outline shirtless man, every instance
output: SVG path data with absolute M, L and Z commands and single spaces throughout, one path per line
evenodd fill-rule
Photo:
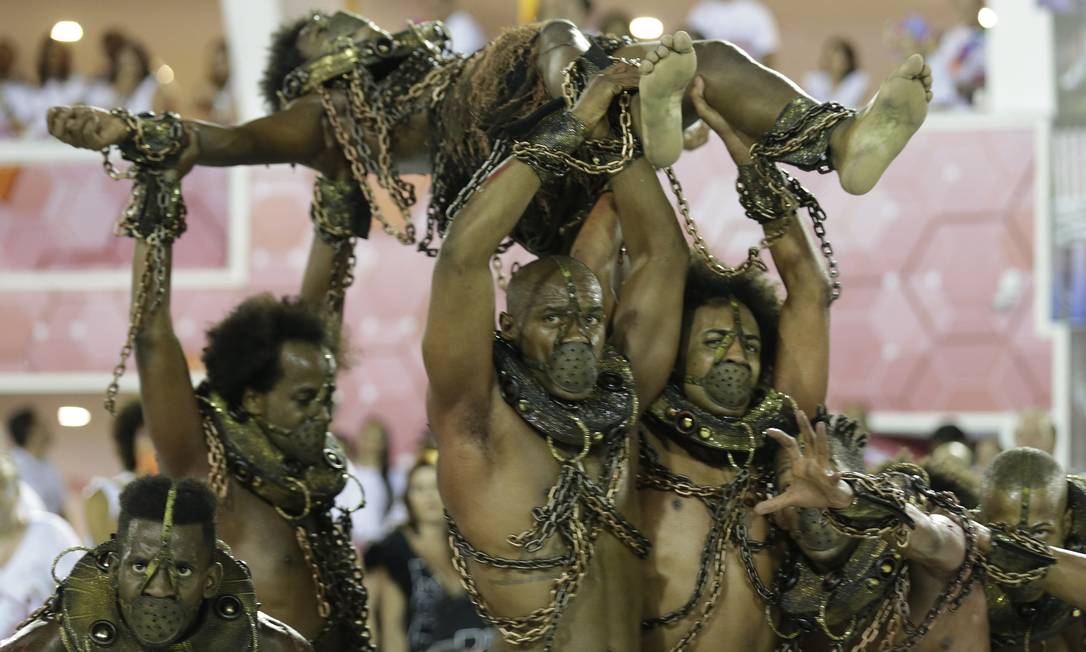
M 352 251 L 317 228 L 298 299 L 279 300 L 267 295 L 251 297 L 208 331 L 203 357 L 208 379 L 200 388 L 193 388 L 185 355 L 173 329 L 170 307 L 170 245 L 166 243 L 161 301 L 146 304 L 134 338 L 144 415 L 163 473 L 174 478 L 207 478 L 218 495 L 219 535 L 250 568 L 264 611 L 299 630 L 319 650 L 366 649 L 365 598 L 359 562 L 341 521 L 332 517 L 332 500 L 346 482 L 345 458 L 334 438 L 327 433 L 334 381 L 340 310 L 324 311 L 335 286 L 334 269 L 341 268 Z M 151 297 L 159 291 L 156 273 L 145 274 L 148 241 L 137 238 L 133 266 L 133 306 L 137 305 L 141 279 L 146 279 Z
M 865 538 L 847 537 L 828 523 L 829 512 L 848 513 L 864 503 L 853 483 L 842 478 L 842 470 L 862 474 L 866 434 L 844 417 L 832 417 L 829 436 L 824 420 L 814 428 L 801 412 L 797 417 L 802 445 L 780 430 L 772 429 L 767 432 L 782 448 L 777 457 L 777 477 L 782 493 L 755 506 L 759 514 L 774 514 L 778 525 L 788 532 L 795 543 L 794 562 L 781 569 L 788 589 L 781 595 L 782 629 L 788 635 L 800 635 L 795 641 L 801 650 L 874 645 L 891 635 L 895 645 L 915 645 L 909 648 L 923 652 L 953 649 L 979 652 L 989 650 L 988 617 L 984 595 L 977 585 L 953 608 L 976 574 L 967 529 L 977 534 L 978 528 L 960 512 L 953 519 L 934 508 L 930 513 L 904 501 L 895 509 L 906 518 L 907 543 L 901 544 L 901 532 Z M 911 630 L 894 613 L 898 581 L 908 588 L 907 599 Z M 912 471 L 888 473 L 896 485 L 907 487 L 912 484 Z M 810 601 L 803 588 L 821 593 L 820 601 Z
M 648 162 L 639 158 L 611 179 L 631 265 L 614 313 L 612 333 L 606 331 L 600 282 L 584 264 L 565 256 L 542 258 L 520 269 L 511 280 L 497 338 L 494 331 L 494 284 L 488 260 L 540 186 L 539 170 L 514 157 L 501 163 L 455 217 L 436 264 L 423 353 L 430 384 L 428 414 L 439 445 L 439 486 L 449 514 L 456 564 L 466 588 L 483 616 L 503 633 L 499 650 L 579 650 L 625 652 L 639 647 L 637 604 L 641 594 L 636 555 L 648 554 L 648 543 L 638 531 L 635 436 L 640 407 L 663 388 L 679 341 L 682 285 L 690 257 L 675 216 Z M 608 127 L 603 117 L 616 94 L 638 85 L 638 69 L 617 63 L 592 79 L 572 110 L 559 110 L 540 120 L 526 140 L 571 150 L 591 131 L 596 136 Z
M 562 92 L 565 67 L 580 58 L 596 69 L 607 66 L 607 56 L 641 58 L 645 75 L 632 102 L 634 126 L 644 141 L 647 157 L 656 167 L 671 165 L 682 151 L 682 125 L 696 120 L 687 92 L 696 72 L 705 79 L 704 99 L 749 141 L 763 141 L 772 131 L 774 147 L 765 154 L 807 169 L 837 169 L 843 188 L 856 195 L 869 191 L 925 119 L 931 84 L 930 72 L 919 55 L 910 56 L 884 82 L 869 105 L 856 112 L 814 102 L 788 79 L 758 64 L 730 44 L 718 41 L 692 42 L 683 31 L 656 44 L 626 44 L 604 38 L 588 39 L 570 22 L 558 20 L 511 29 L 467 60 L 440 54 L 443 33 L 432 26 L 391 35 L 360 16 L 340 11 L 330 17 L 319 12 L 286 25 L 275 38 L 263 85 L 266 98 L 276 113 L 233 128 L 186 121 L 190 142 L 181 166 L 299 163 L 325 171 L 331 165 L 342 170 L 353 169 L 355 181 L 364 186 L 367 168 L 399 204 L 405 218 L 415 190 L 398 176 L 402 173 L 433 173 L 434 179 L 426 237 L 419 246 L 428 249 L 434 231 L 447 229 L 446 208 L 493 151 L 493 127 L 521 120 Z M 537 254 L 567 252 L 579 225 L 601 189 L 603 177 L 574 173 L 548 183 L 529 209 L 525 222 L 513 235 Z M 75 106 L 50 109 L 49 132 L 66 143 L 95 150 L 129 141 L 134 131 L 127 122 L 98 108 Z M 361 61 L 351 95 L 363 101 L 348 107 L 345 59 L 332 45 L 339 36 L 357 41 L 354 57 Z M 413 232 L 399 232 L 404 242 L 414 242 Z
M 770 538 L 767 518 L 751 512 L 759 485 L 772 480 L 773 468 L 762 449 L 766 427 L 791 427 L 793 403 L 812 412 L 826 400 L 830 283 L 809 234 L 792 211 L 763 224 L 773 258 L 788 294 L 782 305 L 768 276 L 755 270 L 725 279 L 698 263 L 688 275 L 683 313 L 684 334 L 671 385 L 651 407 L 643 428 L 643 450 L 655 460 L 641 468 L 641 506 L 645 532 L 653 544 L 653 553 L 645 563 L 644 650 L 772 650 L 777 642 L 764 600 L 752 583 L 752 573 L 768 592 L 780 558 L 772 549 L 750 545 Z M 720 135 L 737 166 L 750 166 L 749 146 L 703 98 L 704 84 L 697 82 L 692 98 L 700 118 Z
M 1081 553 L 1086 551 L 1086 482 L 1076 476 L 1067 476 L 1061 466 L 1048 453 L 1032 448 L 1015 448 L 1003 452 L 994 459 L 983 477 L 980 519 L 985 523 L 1030 535 L 1052 547 L 1057 562 L 1042 579 L 1017 587 L 1003 586 L 991 580 L 987 582 L 988 601 L 992 626 L 992 649 L 1005 650 L 1043 649 L 1052 652 L 1081 650 L 1086 636 L 1082 614 L 1086 606 L 1084 559 Z
M 117 540 L 107 541 L 85 555 L 59 587 L 54 601 L 0 646 L 1 652 L 73 652 L 100 648 L 158 650 L 173 649 L 284 652 L 312 651 L 312 647 L 294 630 L 260 611 L 246 568 L 222 548 L 217 547 L 214 497 L 203 482 L 185 480 L 175 483 L 162 476 L 145 476 L 130 483 L 122 494 Z

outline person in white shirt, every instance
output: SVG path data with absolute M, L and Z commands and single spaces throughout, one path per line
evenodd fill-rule
M 0 640 L 14 633 L 18 625 L 54 592 L 53 562 L 61 552 L 81 544 L 70 524 L 57 516 L 47 512 L 26 508 L 21 499 L 20 481 L 15 466 L 9 457 L 0 455 Z M 60 559 L 56 569 L 58 578 L 66 577 L 79 555 L 69 555 Z
M 137 113 L 160 110 L 162 105 L 159 83 L 151 71 L 149 54 L 142 45 L 125 36 L 112 53 L 110 63 L 105 77 L 97 80 L 88 87 L 84 101 L 88 104 L 98 106 L 123 107 L 133 113 Z
M 60 104 L 76 104 L 84 102 L 87 89 L 87 82 L 83 77 L 72 72 L 72 52 L 69 44 L 56 41 L 47 36 L 43 40 L 40 47 L 37 61 L 38 87 L 31 89 L 24 115 L 25 134 L 36 138 L 48 136 L 46 114 L 48 107 Z
M 868 75 L 859 68 L 855 47 L 846 39 L 839 37 L 831 37 L 824 43 L 820 59 L 819 69 L 808 73 L 804 78 L 803 87 L 810 94 L 821 101 L 836 102 L 848 107 L 861 106 L 867 98 L 867 91 L 869 83 Z
M 931 108 L 958 110 L 970 108 L 986 82 L 985 34 L 978 21 L 979 10 L 984 7 L 984 0 L 956 0 L 955 4 L 960 14 L 960 23 L 943 32 L 935 49 L 928 57 L 933 79 Z
M 706 39 L 716 39 L 728 41 L 744 50 L 754 59 L 769 67 L 773 66 L 772 60 L 779 47 L 779 33 L 776 20 L 770 10 L 757 0 L 701 0 L 689 13 L 686 20 L 688 27 L 696 31 Z
M 18 137 L 23 130 L 27 117 L 28 106 L 32 99 L 32 90 L 29 85 L 16 78 L 14 68 L 16 57 L 16 50 L 12 40 L 6 39 L 0 39 L 0 138 Z
M 31 486 L 44 503 L 46 510 L 64 516 L 65 487 L 61 477 L 55 466 L 46 458 L 53 442 L 53 433 L 32 408 L 23 408 L 10 415 L 7 425 L 12 445 L 9 453 L 21 479 Z
M 349 482 L 336 499 L 336 505 L 344 509 L 353 509 L 361 503 L 362 495 L 359 491 L 359 484 L 365 497 L 365 508 L 352 514 L 352 537 L 356 547 L 363 548 L 368 544 L 382 538 L 395 526 L 405 520 L 406 512 L 400 499 L 407 479 L 402 470 L 391 468 L 389 432 L 385 424 L 376 419 L 371 419 L 364 424 L 355 442 L 353 460 L 348 461 L 348 472 L 357 479 L 359 483 Z

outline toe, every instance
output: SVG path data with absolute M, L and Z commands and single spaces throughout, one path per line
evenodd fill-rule
M 639 66 L 639 70 L 642 75 L 646 75 L 652 73 L 654 69 L 655 65 L 653 61 L 646 57 L 641 62 Z
M 924 67 L 924 58 L 919 54 L 913 54 L 906 59 L 899 68 L 898 72 L 901 76 L 910 77 L 917 77 Z
M 680 30 L 676 32 L 673 39 L 674 41 L 673 48 L 678 52 L 688 52 L 692 50 L 693 46 L 693 41 L 690 35 L 685 31 Z
M 667 47 L 663 45 L 661 45 L 656 48 L 655 52 L 660 59 L 666 57 L 670 54 L 671 50 Z
M 661 44 L 669 49 L 674 49 L 674 39 L 672 35 L 668 34 L 663 34 L 660 39 Z

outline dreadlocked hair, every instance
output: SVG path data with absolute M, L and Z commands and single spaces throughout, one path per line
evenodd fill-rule
M 139 477 L 129 483 L 121 493 L 118 523 L 118 538 L 123 540 L 131 521 L 135 519 L 157 522 L 163 522 L 170 488 L 176 486 L 176 496 L 173 508 L 173 521 L 175 525 L 202 524 L 205 542 L 213 550 L 216 540 L 215 513 L 217 500 L 204 482 L 190 478 L 174 481 L 163 475 Z
M 761 348 L 760 358 L 762 371 L 759 380 L 761 384 L 772 384 L 772 375 L 777 353 L 780 314 L 782 303 L 777 293 L 776 285 L 767 274 L 752 269 L 744 273 L 725 277 L 713 271 L 702 261 L 696 259 L 691 262 L 685 288 L 683 314 L 683 332 L 688 333 L 695 311 L 700 307 L 734 299 L 751 311 L 760 330 Z
M 280 109 L 279 92 L 287 75 L 292 71 L 306 62 L 297 45 L 297 41 L 303 27 L 316 16 L 326 17 L 325 13 L 314 11 L 294 20 L 282 24 L 273 35 L 268 51 L 268 58 L 260 84 L 262 96 L 268 109 L 273 112 Z

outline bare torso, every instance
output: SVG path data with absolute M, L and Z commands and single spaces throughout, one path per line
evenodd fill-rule
M 1078 652 L 1086 649 L 1086 627 L 1081 620 L 1059 635 L 1048 638 L 1041 641 L 1032 641 L 1028 650 L 1035 651 L 1042 650 L 1046 652 Z M 1027 648 L 1023 646 L 1014 647 L 991 648 L 999 652 L 1027 652 Z
M 472 432 L 444 433 L 443 441 L 476 440 L 444 451 L 439 459 L 439 483 L 445 504 L 464 537 L 477 549 L 491 555 L 515 559 L 531 559 L 565 554 L 567 549 L 556 535 L 534 554 L 510 545 L 506 537 L 528 530 L 533 526 L 532 509 L 546 504 L 548 492 L 559 478 L 560 464 L 551 456 L 545 441 L 506 404 L 494 388 L 487 428 L 490 436 L 481 443 Z M 600 531 L 584 576 L 558 624 L 554 649 L 599 652 L 622 652 L 637 649 L 641 588 L 637 557 L 606 528 Z M 468 566 L 487 606 L 496 617 L 518 618 L 549 604 L 553 580 L 561 574 L 562 568 L 534 571 L 498 570 L 470 561 Z M 621 466 L 613 499 L 618 511 L 636 526 L 638 509 L 634 484 L 636 469 L 636 444 L 629 435 L 631 450 L 629 462 Z M 590 476 L 596 478 L 600 474 L 601 460 L 593 453 L 584 462 Z M 519 652 L 544 649 L 539 642 L 515 648 Z M 493 650 L 511 649 L 503 640 Z
M 324 622 L 317 610 L 316 590 L 311 569 L 298 543 L 294 528 L 276 513 L 273 507 L 231 479 L 227 499 L 220 505 L 218 517 L 219 536 L 231 548 L 234 555 L 245 562 L 251 570 L 255 588 L 263 612 L 284 622 L 310 640 L 319 634 Z
M 703 502 L 695 498 L 684 498 L 673 493 L 643 488 L 639 493 L 645 534 L 653 543 L 651 557 L 641 563 L 644 580 L 644 618 L 657 617 L 680 608 L 691 598 L 711 521 L 710 515 Z M 765 604 L 752 587 L 736 546 L 728 545 L 725 580 L 714 608 L 690 650 L 737 651 L 769 651 L 775 647 L 776 637 L 766 618 Z M 734 470 L 714 468 L 692 458 L 676 445 L 650 433 L 649 440 L 664 466 L 700 485 L 717 486 L 731 482 L 735 476 Z M 709 590 L 708 586 L 702 600 L 689 616 L 672 625 L 657 627 L 642 633 L 642 649 L 646 652 L 669 650 L 683 637 L 702 612 Z M 780 557 L 769 550 L 754 554 L 755 565 L 765 586 L 772 586 Z M 764 541 L 769 533 L 767 518 L 750 513 L 747 518 L 748 538 Z
M 942 614 L 934 623 L 930 631 L 915 647 L 916 652 L 936 652 L 946 650 L 969 652 L 984 652 L 990 649 L 990 637 L 987 606 L 983 585 L 975 584 L 972 590 L 956 611 Z M 914 562 L 910 567 L 910 587 L 909 602 L 913 622 L 918 625 L 938 598 L 947 591 L 950 578 L 936 575 Z

